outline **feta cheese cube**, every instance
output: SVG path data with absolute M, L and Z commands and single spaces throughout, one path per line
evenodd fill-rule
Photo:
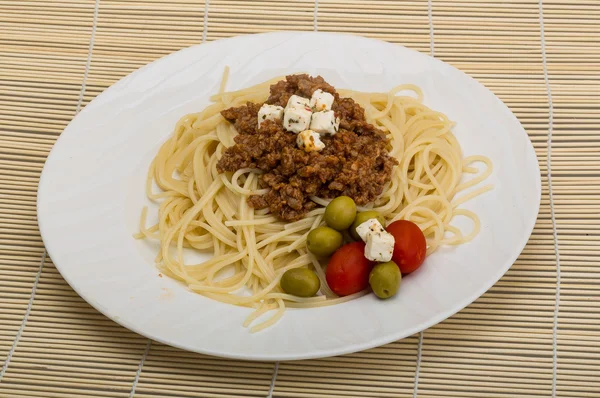
M 380 233 L 385 232 L 384 228 L 378 220 L 375 217 L 374 219 L 370 219 L 360 224 L 356 229 L 357 233 L 364 242 L 366 242 L 368 235 L 375 233 Z
M 311 121 L 312 111 L 307 107 L 291 107 L 287 106 L 284 113 L 284 118 L 283 125 L 286 130 L 291 131 L 295 133 L 300 133 L 300 132 L 308 129 Z
M 320 140 L 320 135 L 312 130 L 305 130 L 298 134 L 297 139 L 297 144 L 299 148 L 303 149 L 307 152 L 320 151 L 325 148 L 325 144 Z
M 329 110 L 327 111 L 315 112 L 312 116 L 310 124 L 310 129 L 319 133 L 323 135 L 335 135 L 338 131 L 340 122 L 339 118 L 335 117 L 334 111 Z
M 307 98 L 302 97 L 297 95 L 292 95 L 288 100 L 286 107 L 286 108 L 293 107 L 310 107 L 310 100 Z
M 333 95 L 318 88 L 313 94 L 311 98 L 310 103 L 311 108 L 316 112 L 320 111 L 331 110 L 334 99 Z
M 393 236 L 386 232 L 368 233 L 364 254 L 366 258 L 372 261 L 383 262 L 391 261 L 393 253 L 395 240 Z
M 262 122 L 269 120 L 281 120 L 283 115 L 284 109 L 283 107 L 274 105 L 263 104 L 258 113 L 258 127 L 260 128 Z

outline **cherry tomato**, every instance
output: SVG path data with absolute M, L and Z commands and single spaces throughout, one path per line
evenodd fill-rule
M 369 274 L 374 264 L 364 257 L 365 244 L 362 242 L 353 242 L 343 246 L 336 251 L 331 258 L 328 264 L 326 272 L 326 279 L 329 286 L 333 292 L 340 296 L 346 296 L 361 291 L 368 287 L 369 283 Z
M 394 222 L 387 226 L 386 230 L 394 236 L 395 241 L 394 250 L 392 258 L 394 262 L 398 265 L 402 274 L 408 274 L 418 269 L 425 259 L 426 253 L 426 241 L 423 233 L 415 223 L 405 220 L 400 220 Z

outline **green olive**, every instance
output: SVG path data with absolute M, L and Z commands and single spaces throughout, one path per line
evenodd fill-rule
M 351 226 L 356 216 L 356 205 L 352 198 L 345 196 L 341 196 L 332 200 L 326 207 L 324 215 L 324 220 L 328 226 L 336 230 L 341 231 L 345 230 Z
M 398 266 L 394 261 L 377 264 L 371 271 L 369 277 L 369 282 L 372 289 L 376 296 L 382 299 L 386 299 L 394 296 L 397 292 L 401 283 L 402 276 Z
M 314 229 L 309 232 L 307 239 L 307 247 L 309 251 L 317 256 L 328 256 L 332 254 L 343 244 L 343 238 L 341 233 L 331 228 L 322 226 Z
M 357 214 L 355 219 L 350 228 L 350 233 L 352 237 L 356 240 L 361 240 L 359 235 L 357 234 L 356 229 L 358 226 L 370 219 L 376 218 L 385 228 L 385 221 L 383 217 L 379 212 L 375 211 L 364 211 L 366 212 L 361 212 Z
M 317 293 L 320 287 L 320 281 L 315 272 L 307 268 L 296 268 L 288 270 L 284 273 L 280 281 L 280 285 L 284 292 L 293 295 L 300 297 L 312 297 Z

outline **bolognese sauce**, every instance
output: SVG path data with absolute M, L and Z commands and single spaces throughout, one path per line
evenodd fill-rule
M 296 145 L 297 134 L 285 130 L 281 120 L 265 120 L 258 124 L 258 113 L 263 104 L 249 103 L 243 106 L 226 109 L 221 112 L 224 118 L 233 123 L 238 133 L 234 140 L 235 144 L 225 150 L 217 166 L 219 172 L 234 172 L 243 168 L 254 168 L 262 171 L 259 181 L 262 188 L 271 188 L 266 194 L 249 196 L 247 204 L 256 209 L 269 208 L 272 214 L 285 221 L 299 220 L 309 211 L 317 206 L 310 198 L 314 196 L 324 198 L 333 198 L 344 195 L 350 197 L 359 205 L 366 205 L 382 194 L 385 184 L 390 182 L 393 167 L 399 163 L 387 152 L 390 144 L 385 133 L 366 121 L 364 109 L 351 98 L 343 98 L 321 77 L 312 77 L 304 75 L 291 75 L 271 86 L 270 95 L 265 104 L 285 107 L 292 94 L 310 98 L 317 89 L 329 93 L 335 98 L 331 108 L 339 120 L 339 129 L 335 135 L 322 135 L 321 139 L 325 146 L 321 151 L 306 152 Z

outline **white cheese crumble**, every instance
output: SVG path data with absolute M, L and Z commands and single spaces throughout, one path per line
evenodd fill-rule
M 364 254 L 366 258 L 372 261 L 383 262 L 391 261 L 393 253 L 395 240 L 393 236 L 386 232 L 377 232 L 368 234 Z
M 318 88 L 313 94 L 310 100 L 310 105 L 312 109 L 316 112 L 320 111 L 331 110 L 334 99 L 333 95 Z
M 283 115 L 284 109 L 283 107 L 274 105 L 263 104 L 258 113 L 258 127 L 260 128 L 261 124 L 267 120 L 281 120 Z
M 284 113 L 284 118 L 283 125 L 286 130 L 291 131 L 295 133 L 300 133 L 300 132 L 308 129 L 311 121 L 312 111 L 307 107 L 293 107 L 287 106 Z
M 297 144 L 299 148 L 303 149 L 307 152 L 316 151 L 320 151 L 325 148 L 325 144 L 320 140 L 320 135 L 312 130 L 305 130 L 298 134 L 297 139 Z
M 292 95 L 288 100 L 286 107 L 286 108 L 293 107 L 310 107 L 310 100 L 307 98 L 302 97 L 297 95 Z
M 356 229 L 357 233 L 365 243 L 369 234 L 381 232 L 385 232 L 384 228 L 379 221 L 375 218 L 366 221 L 360 224 Z
M 334 111 L 328 110 L 329 111 L 315 112 L 312 117 L 310 124 L 310 129 L 324 135 L 335 135 L 338 131 L 340 122 L 339 118 L 335 117 Z
M 393 235 L 389 234 L 377 219 L 373 218 L 361 223 L 356 229 L 357 233 L 366 244 L 364 252 L 365 257 L 371 261 L 386 262 L 391 260 L 393 253 L 395 241 Z

